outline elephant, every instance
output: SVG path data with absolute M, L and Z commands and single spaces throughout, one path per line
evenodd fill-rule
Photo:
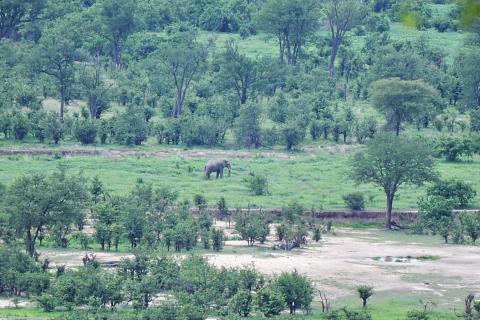
M 216 179 L 221 178 L 223 178 L 223 171 L 226 167 L 228 170 L 228 176 L 230 176 L 231 170 L 231 165 L 229 161 L 227 160 L 211 160 L 209 161 L 208 161 L 204 168 L 205 176 L 206 179 L 210 179 L 210 174 L 214 172 L 216 172 Z

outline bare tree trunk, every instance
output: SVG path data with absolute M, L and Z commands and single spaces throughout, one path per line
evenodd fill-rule
M 392 216 L 393 200 L 394 196 L 390 194 L 387 194 L 387 206 L 386 217 L 386 221 L 385 225 L 386 229 L 391 229 L 392 221 Z
M 63 122 L 64 116 L 65 103 L 66 97 L 66 90 L 64 85 L 62 83 L 60 90 L 60 118 Z
M 329 65 L 329 77 L 333 77 L 335 73 L 335 65 L 336 57 L 338 52 L 339 46 L 340 45 L 339 40 L 335 38 L 335 39 L 332 40 L 332 50 Z

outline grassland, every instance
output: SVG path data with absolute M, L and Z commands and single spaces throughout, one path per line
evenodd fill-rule
M 115 157 L 93 156 L 68 156 L 62 157 L 46 155 L 20 155 L 0 157 L 0 182 L 6 185 L 10 184 L 15 178 L 28 173 L 39 172 L 52 172 L 60 167 L 65 167 L 72 173 L 82 172 L 88 179 L 97 175 L 112 194 L 124 195 L 131 191 L 138 178 L 157 187 L 168 187 L 178 191 L 180 199 L 192 200 L 195 194 L 204 194 L 211 205 L 215 204 L 221 196 L 225 197 L 230 207 L 261 206 L 265 208 L 277 208 L 296 200 L 308 208 L 336 209 L 345 207 L 341 196 L 358 190 L 365 195 L 367 208 L 384 208 L 384 196 L 380 189 L 371 185 L 356 185 L 349 178 L 350 158 L 359 147 L 324 144 L 309 146 L 306 151 L 288 154 L 284 153 L 269 153 L 265 157 L 261 151 L 251 152 L 249 157 L 239 157 L 235 151 L 220 151 L 223 157 L 231 158 L 233 168 L 231 177 L 220 180 L 203 180 L 203 167 L 207 159 L 202 153 L 206 149 L 198 149 L 194 157 L 180 149 L 160 157 L 142 155 L 142 151 L 165 150 L 162 146 L 148 145 L 133 149 L 123 148 L 118 150 L 129 151 L 128 155 Z M 476 158 L 457 163 L 448 163 L 444 161 L 438 161 L 438 170 L 442 178 L 456 178 L 473 184 L 480 195 L 480 158 Z M 396 209 L 415 209 L 418 197 L 424 193 L 425 187 L 405 186 L 399 191 L 395 205 Z M 269 194 L 264 196 L 252 196 L 244 180 L 251 172 L 269 177 Z M 478 196 L 473 206 L 480 207 L 480 201 Z M 102 150 L 101 147 L 90 147 L 91 150 Z

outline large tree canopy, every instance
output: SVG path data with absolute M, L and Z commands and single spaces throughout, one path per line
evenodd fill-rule
M 419 139 L 414 139 L 403 137 L 399 137 L 388 133 L 378 136 L 369 142 L 366 149 L 356 154 L 352 162 L 353 168 L 350 176 L 358 183 L 371 183 L 382 188 L 387 196 L 386 228 L 390 229 L 392 225 L 392 212 L 394 197 L 400 186 L 407 184 L 420 185 L 435 178 L 434 163 L 431 148 L 424 142 Z
M 398 136 L 400 132 L 402 123 L 407 121 L 411 121 L 418 118 L 428 116 L 433 106 L 433 101 L 438 95 L 436 89 L 420 80 L 412 81 L 406 81 L 395 78 L 390 78 L 377 81 L 372 84 L 370 88 L 370 96 L 373 106 L 386 117 L 388 123 Z
M 27 175 L 16 179 L 7 190 L 5 197 L 5 208 L 8 215 L 10 227 L 14 228 L 17 232 L 25 237 L 25 243 L 27 252 L 32 256 L 35 254 L 35 245 L 38 238 L 44 228 L 51 229 L 56 227 L 63 228 L 67 228 L 84 215 L 84 203 L 88 199 L 86 189 L 85 180 L 80 176 L 71 176 L 62 171 L 60 171 L 47 176 L 40 174 Z
M 329 0 L 324 2 L 324 9 L 329 27 L 330 34 L 331 48 L 329 67 L 329 75 L 333 77 L 335 70 L 335 62 L 339 49 L 343 42 L 347 32 L 356 26 L 362 23 L 368 12 L 366 3 L 361 0 Z
M 319 9 L 318 2 L 314 0 L 268 0 L 264 5 L 259 13 L 257 18 L 259 29 L 274 36 L 278 39 L 279 53 L 279 60 L 283 63 L 286 54 L 288 64 L 295 65 L 302 50 L 303 45 L 318 27 L 320 14 Z

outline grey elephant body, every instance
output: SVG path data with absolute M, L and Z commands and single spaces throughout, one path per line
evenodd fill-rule
M 206 179 L 210 179 L 210 177 L 211 173 L 216 172 L 216 179 L 221 178 L 223 178 L 223 172 L 226 167 L 228 170 L 228 175 L 230 176 L 231 169 L 231 165 L 229 161 L 227 160 L 211 160 L 209 161 L 208 161 L 204 168 L 204 171 Z

